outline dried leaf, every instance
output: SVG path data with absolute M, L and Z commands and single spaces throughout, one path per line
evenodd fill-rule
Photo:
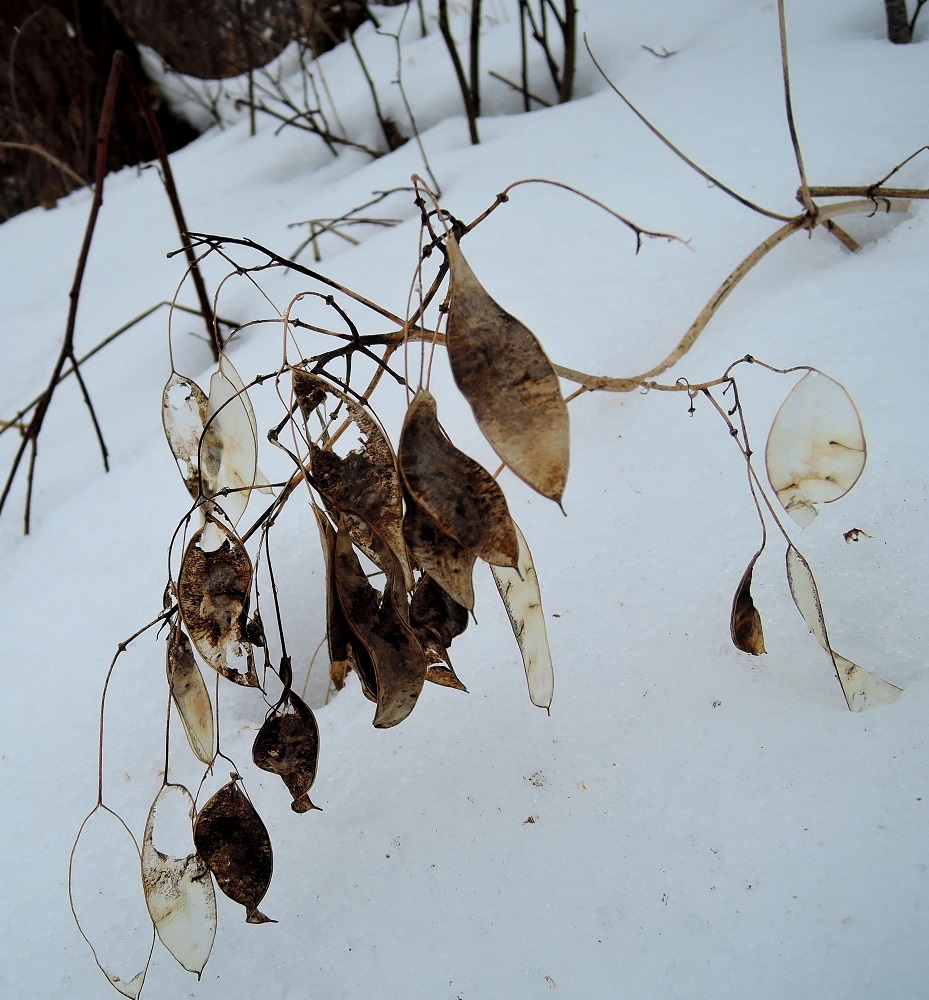
M 198 499 L 200 492 L 199 457 L 201 437 L 207 420 L 208 400 L 197 383 L 173 371 L 163 391 L 162 410 L 163 427 L 171 450 L 177 462 L 186 486 L 193 499 Z
M 337 591 L 335 569 L 335 555 L 336 533 L 325 514 L 314 504 L 313 509 L 318 525 L 326 567 L 327 640 L 330 658 L 330 676 L 337 690 L 342 689 L 348 669 L 354 669 L 359 678 L 364 694 L 372 701 L 377 701 L 377 682 L 373 664 L 363 644 L 353 632 L 343 612 Z
M 198 852 L 214 876 L 222 893 L 245 907 L 248 923 L 270 922 L 257 908 L 270 884 L 273 868 L 272 846 L 266 827 L 251 803 L 238 785 L 236 775 L 201 808 L 194 825 L 194 842 Z
M 166 671 L 172 697 L 181 719 L 189 745 L 197 758 L 205 764 L 210 765 L 213 759 L 214 729 L 212 706 L 208 690 L 195 660 L 189 639 L 178 626 L 173 630 L 168 640 Z
M 299 814 L 316 808 L 307 794 L 316 778 L 319 750 L 319 730 L 314 714 L 308 706 L 291 691 L 287 698 L 290 710 L 284 705 L 272 712 L 261 727 L 253 745 L 253 761 L 262 769 L 279 775 L 293 796 L 292 809 Z
M 215 528 L 225 540 L 214 551 L 204 551 L 200 543 L 205 529 L 196 532 L 187 547 L 181 565 L 178 584 L 178 603 L 185 627 L 197 651 L 210 666 L 226 678 L 238 684 L 253 687 L 259 686 L 251 644 L 246 639 L 248 603 L 253 571 L 250 558 L 240 540 L 222 525 L 216 524 Z
M 866 446 L 860 418 L 854 404 L 842 385 L 819 372 L 809 372 L 793 388 L 778 411 L 770 431 L 766 448 L 766 464 L 769 481 L 786 510 L 797 523 L 806 528 L 817 515 L 816 503 L 833 501 L 842 497 L 855 485 L 863 470 L 866 458 Z
M 500 307 L 477 280 L 452 236 L 446 241 L 451 271 L 451 296 L 446 339 L 450 364 L 455 382 L 472 407 L 477 423 L 499 456 L 512 471 L 535 490 L 561 504 L 568 471 L 570 437 L 568 412 L 554 368 L 535 336 L 524 325 Z
M 210 954 L 215 936 L 217 921 L 216 899 L 208 868 L 199 855 L 187 849 L 192 846 L 192 824 L 195 808 L 190 792 L 182 785 L 166 784 L 159 792 L 151 806 L 144 833 L 141 855 L 142 881 L 148 910 L 162 943 L 183 968 L 200 976 Z M 161 840 L 166 834 L 170 837 L 170 847 Z M 163 851 L 155 845 L 156 835 L 160 845 L 169 848 Z M 178 815 L 170 816 L 171 810 L 182 810 Z M 158 816 L 166 810 L 169 814 L 166 819 Z M 171 804 L 170 798 L 181 800 Z
M 399 463 L 406 491 L 443 531 L 476 556 L 496 565 L 515 566 L 518 555 L 516 535 L 503 492 L 490 474 L 484 468 L 453 445 L 438 422 L 436 400 L 427 390 L 420 390 L 409 407 L 400 438 Z
M 413 709 L 422 689 L 426 672 L 425 654 L 404 617 L 403 609 L 406 596 L 399 568 L 389 576 L 387 591 L 379 606 L 377 595 L 366 578 L 354 552 L 347 529 L 341 524 L 336 536 L 335 565 L 337 591 L 344 615 L 352 630 L 364 646 L 373 663 L 377 681 L 377 710 L 372 724 L 379 728 L 388 728 L 404 720 Z
M 504 604 L 522 655 L 531 701 L 537 706 L 549 710 L 553 696 L 553 669 L 538 581 L 530 550 L 520 529 L 515 523 L 519 545 L 519 561 L 516 569 L 491 567 L 497 587 Z
M 473 609 L 474 597 L 472 577 L 476 555 L 443 531 L 412 497 L 407 496 L 404 520 L 404 537 L 408 548 L 414 560 L 451 595 L 453 599 L 469 611 Z
M 737 648 L 753 655 L 759 655 L 765 653 L 763 630 L 760 614 L 754 604 L 751 592 L 752 575 L 755 564 L 761 553 L 760 549 L 752 558 L 741 579 L 733 600 L 730 627 L 732 641 Z
M 834 651 L 829 640 L 817 586 L 808 562 L 792 544 L 787 551 L 787 573 L 790 589 L 796 605 L 811 631 L 832 660 L 837 677 L 842 687 L 849 710 L 861 711 L 875 704 L 887 704 L 896 700 L 902 693 L 902 689 L 886 681 L 876 674 L 852 662 Z
M 108 980 L 122 995 L 136 1000 L 141 991 L 154 946 L 154 931 L 146 906 L 139 878 L 140 854 L 134 838 L 122 820 L 105 806 L 99 805 L 84 819 L 71 852 L 69 868 L 69 896 L 75 921 L 81 934 L 90 946 L 97 964 Z

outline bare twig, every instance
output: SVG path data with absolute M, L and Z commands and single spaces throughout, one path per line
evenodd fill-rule
M 114 55 L 103 102 L 98 133 L 94 195 L 69 297 L 70 303 L 63 344 L 46 388 L 34 407 L 33 413 L 14 458 L 0 498 L 0 514 L 4 508 L 27 448 L 30 452 L 27 474 L 24 520 L 24 530 L 27 535 L 30 529 L 31 503 L 39 436 L 56 388 L 60 382 L 66 363 L 70 362 L 89 413 L 101 452 L 105 471 L 109 469 L 108 452 L 96 414 L 80 371 L 80 363 L 74 351 L 74 341 L 78 305 L 92 239 L 103 198 L 107 153 L 117 87 L 121 76 L 125 76 L 139 105 L 163 170 L 163 183 L 173 210 L 196 289 L 210 340 L 217 351 L 221 345 L 211 306 L 186 231 L 186 226 L 161 134 L 147 98 L 123 53 L 118 51 Z
M 81 176 L 71 167 L 38 144 L 7 141 L 0 141 L 0 148 L 23 151 L 38 155 L 52 164 L 80 188 L 88 185 L 89 181 Z
M 447 0 L 439 0 L 438 6 L 439 22 L 439 27 L 449 53 L 463 99 L 469 130 L 470 140 L 473 145 L 479 144 L 479 137 L 477 123 L 478 112 L 474 102 L 474 97 L 465 74 L 457 48 L 449 25 Z
M 544 107 L 553 107 L 551 102 L 527 90 L 524 85 L 518 84 L 499 73 L 492 70 L 488 72 L 490 76 L 502 82 L 523 95 L 524 99 L 525 111 L 530 111 L 529 102 L 531 100 Z
M 675 145 L 646 118 L 617 87 L 608 76 L 592 52 L 585 33 L 584 39 L 587 50 L 595 66 L 607 84 L 646 127 L 678 157 L 706 180 L 741 204 L 762 215 L 784 222 L 790 221 L 791 217 L 764 208 L 739 194 L 702 168 Z
M 811 198 L 802 158 L 801 150 L 795 124 L 790 90 L 789 71 L 784 0 L 778 0 L 778 11 L 779 33 L 784 96 L 786 113 L 791 140 L 794 151 L 801 183 L 801 201 L 808 214 L 815 215 L 816 207 Z

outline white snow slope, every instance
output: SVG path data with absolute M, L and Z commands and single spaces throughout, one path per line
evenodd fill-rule
M 408 721 L 381 732 L 354 678 L 327 705 L 321 653 L 307 689 L 321 728 L 320 771 L 311 795 L 324 811 L 295 815 L 279 779 L 252 766 L 249 747 L 265 711 L 257 694 L 222 685 L 223 746 L 273 836 L 275 874 L 261 909 L 279 922 L 247 926 L 241 907 L 221 896 L 216 944 L 199 983 L 156 942 L 143 997 L 477 1000 L 539 998 L 918 998 L 929 983 L 929 759 L 927 748 L 927 351 L 929 208 L 915 201 L 908 214 L 843 217 L 862 249 L 853 254 L 823 229 L 790 237 L 748 274 L 665 382 L 709 380 L 747 352 L 775 366 L 814 365 L 844 384 L 860 409 L 870 451 L 862 481 L 803 530 L 784 520 L 816 573 L 833 643 L 841 653 L 905 689 L 895 704 L 848 713 L 831 664 L 796 611 L 785 582 L 783 540 L 769 519 L 769 545 L 754 574 L 768 652 L 757 658 L 735 650 L 728 634 L 732 594 L 761 537 L 742 458 L 711 403 L 674 392 L 588 393 L 571 402 L 572 459 L 563 513 L 504 472 L 500 481 L 535 554 L 555 668 L 551 716 L 530 705 L 518 650 L 487 568 L 476 569 L 477 619 L 451 650 L 468 695 L 429 684 Z M 97 724 L 102 682 L 118 644 L 161 612 L 169 541 L 189 502 L 160 428 L 160 393 L 169 373 L 165 307 L 161 308 L 83 367 L 112 457 L 106 475 L 73 378 L 57 392 L 40 439 L 30 536 L 20 533 L 26 478 L 20 472 L 0 523 L 6 674 L 0 729 L 1 994 L 4 998 L 115 997 L 73 922 L 67 893 L 69 850 L 97 794 Z M 402 31 L 403 79 L 446 210 L 469 222 L 511 181 L 540 176 L 575 186 L 648 229 L 677 234 L 686 243 L 647 239 L 637 256 L 631 231 L 592 204 L 552 186 L 523 185 L 466 239 L 469 263 L 500 304 L 531 327 L 557 364 L 622 377 L 645 371 L 668 353 L 730 271 L 781 223 L 743 207 L 672 154 L 610 91 L 581 46 L 575 101 L 524 115 L 519 96 L 488 73 L 520 74 L 516 4 L 485 2 L 482 143 L 472 148 L 448 56 L 431 15 L 425 39 L 411 14 Z M 580 25 L 604 70 L 662 132 L 719 181 L 776 214 L 795 215 L 799 180 L 784 113 L 776 4 L 741 0 L 581 0 Z M 869 185 L 925 144 L 929 23 L 908 47 L 888 43 L 879 0 L 788 4 L 792 98 L 810 184 Z M 256 240 L 287 256 L 307 233 L 288 224 L 339 215 L 426 170 L 415 141 L 377 160 L 348 149 L 335 158 L 317 138 L 259 114 L 257 136 L 230 103 L 228 121 L 171 158 L 190 229 Z M 0 227 L 0 417 L 9 418 L 44 387 L 58 351 L 91 194 L 81 190 L 50 211 L 33 210 Z M 173 293 L 184 274 L 178 239 L 155 168 L 110 176 L 79 308 L 78 353 Z M 103 796 L 139 839 L 164 769 L 164 639 L 150 629 L 118 660 L 107 700 Z M 398 226 L 349 229 L 357 247 L 330 235 L 299 260 L 403 315 L 417 258 L 418 212 L 405 192 L 366 212 L 403 220 Z M 323 568 L 306 498 L 296 493 L 270 537 L 298 687 L 324 630 Z M 346 133 L 371 145 L 381 139 L 355 55 L 346 47 L 324 56 L 323 71 Z M 219 312 L 241 323 L 275 317 L 299 291 L 326 290 L 301 275 L 270 271 L 258 277 L 273 306 L 242 278 L 219 291 Z M 797 378 L 742 366 L 739 392 L 759 462 L 773 414 Z M 431 385 L 454 442 L 493 470 L 497 464 L 438 355 Z M 396 78 L 395 43 L 367 25 L 357 36 L 387 113 L 410 132 Z M 248 327 L 229 353 L 245 380 L 279 368 L 282 338 L 280 322 Z M 206 387 L 212 363 L 196 318 L 174 314 L 175 365 Z M 264 470 L 273 481 L 288 473 L 287 459 L 263 440 L 282 413 L 271 382 L 253 391 Z M 196 790 L 201 774 L 175 725 L 169 777 Z M 89 865 L 100 891 L 122 878 L 113 841 Z M 140 892 L 129 871 L 130 902 L 114 905 L 115 936 L 130 939 Z M 374 404 L 394 432 L 403 416 L 403 394 L 385 384 Z M 929 187 L 929 155 L 922 153 L 887 183 Z M 211 293 L 233 268 L 213 257 L 204 266 Z M 543 61 L 533 52 L 532 89 L 552 97 Z M 6 468 L 18 443 L 15 430 L 0 437 L 0 466 Z M 397 31 L 403 9 L 377 8 L 384 31 Z M 302 331 L 301 349 L 318 354 L 333 342 Z M 363 334 L 387 329 L 351 306 Z M 229 778 L 222 760 L 199 801 Z M 467 5 L 455 5 L 457 36 L 464 37 Z M 178 301 L 196 305 L 189 280 Z

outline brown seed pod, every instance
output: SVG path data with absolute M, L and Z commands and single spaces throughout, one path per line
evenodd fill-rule
M 455 382 L 472 407 L 476 421 L 496 452 L 511 470 L 535 490 L 561 504 L 568 472 L 570 436 L 568 412 L 554 368 L 535 336 L 521 323 L 496 303 L 478 281 L 452 236 L 446 242 L 451 271 L 451 294 L 446 341 L 450 363 Z
M 194 825 L 194 841 L 198 853 L 209 868 L 222 892 L 245 908 L 247 923 L 270 922 L 257 908 L 270 886 L 273 869 L 273 856 L 270 838 L 262 820 L 238 784 L 236 775 L 201 808 Z

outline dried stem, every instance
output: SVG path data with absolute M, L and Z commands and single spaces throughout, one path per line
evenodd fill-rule
M 631 102 L 618 88 L 607 75 L 590 48 L 589 42 L 585 34 L 584 39 L 587 50 L 595 66 L 607 84 L 613 91 L 646 127 L 677 156 L 707 181 L 746 207 L 764 216 L 784 222 L 789 222 L 791 217 L 766 209 L 737 193 L 701 167 L 674 144 L 641 112 Z
M 815 215 L 816 209 L 811 197 L 803 163 L 802 155 L 794 119 L 790 88 L 785 8 L 783 0 L 778 0 L 778 16 L 781 60 L 783 79 L 783 87 L 786 113 L 791 140 L 794 151 L 801 183 L 801 201 L 809 215 Z

